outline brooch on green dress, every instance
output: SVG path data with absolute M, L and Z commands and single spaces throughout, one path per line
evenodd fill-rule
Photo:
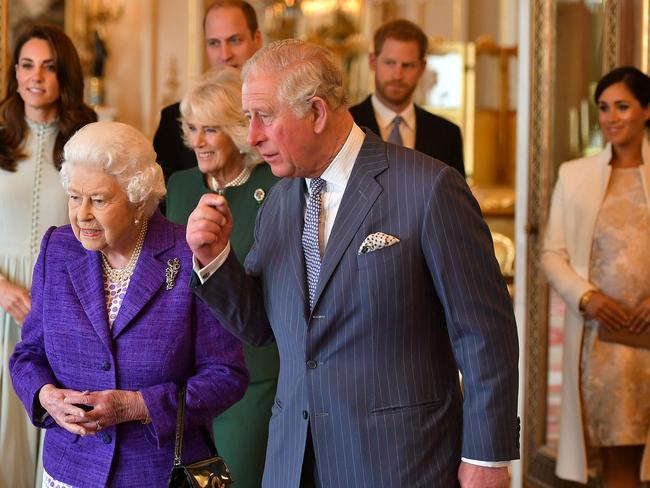
M 266 195 L 264 190 L 261 188 L 259 188 L 254 191 L 254 198 L 258 204 L 262 203 Z

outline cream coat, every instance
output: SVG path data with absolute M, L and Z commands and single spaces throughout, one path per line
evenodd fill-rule
M 553 195 L 541 261 L 542 267 L 551 286 L 559 293 L 566 303 L 564 330 L 562 396 L 560 419 L 560 437 L 556 473 L 560 478 L 587 483 L 587 461 L 580 401 L 580 357 L 583 329 L 583 318 L 578 309 L 579 300 L 586 291 L 597 288 L 589 282 L 590 257 L 596 220 L 605 195 L 611 173 L 611 148 L 609 143 L 602 152 L 594 156 L 573 160 L 561 165 L 559 175 Z M 646 200 L 650 203 L 650 146 L 644 138 L 642 149 L 643 164 L 641 170 Z M 650 431 L 642 463 L 641 475 L 643 480 L 650 480 Z

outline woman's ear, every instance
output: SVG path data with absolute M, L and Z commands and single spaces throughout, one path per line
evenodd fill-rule
M 322 133 L 324 130 L 328 119 L 329 113 L 329 108 L 326 101 L 322 98 L 317 96 L 313 96 L 311 102 L 311 107 L 312 115 L 314 119 L 314 132 L 318 134 Z

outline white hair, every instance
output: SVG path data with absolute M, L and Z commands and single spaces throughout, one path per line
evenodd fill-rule
M 295 39 L 286 39 L 274 42 L 256 52 L 244 65 L 242 71 L 242 78 L 246 81 L 249 76 L 272 75 L 277 76 L 279 82 L 275 93 L 279 102 L 287 104 L 298 117 L 305 117 L 311 107 L 311 99 L 315 96 L 324 99 L 332 110 L 347 106 L 348 100 L 343 84 L 343 75 L 332 54 L 328 49 L 318 45 Z
M 101 121 L 88 124 L 76 132 L 65 145 L 63 151 L 63 160 L 60 175 L 63 186 L 67 191 L 70 180 L 70 171 L 76 167 L 92 167 L 101 169 L 115 178 L 125 192 L 130 203 L 141 208 L 143 219 L 151 217 L 166 192 L 162 170 L 156 162 L 156 155 L 151 143 L 140 131 L 124 123 Z
M 241 108 L 241 80 L 239 71 L 231 67 L 224 67 L 219 69 L 207 71 L 185 95 L 180 103 L 181 121 L 183 132 L 183 138 L 186 145 L 191 148 L 188 138 L 189 130 L 188 120 L 195 118 L 204 124 L 217 126 L 227 135 L 228 135 L 244 158 L 244 164 L 249 167 L 263 162 L 258 150 L 247 143 L 248 129 L 248 121 Z

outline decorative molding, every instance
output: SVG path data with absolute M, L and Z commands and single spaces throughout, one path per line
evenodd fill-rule
M 617 66 L 619 57 L 618 48 L 618 29 L 620 10 L 620 5 L 619 0 L 604 0 L 603 44 L 603 74 L 608 72 Z
M 534 486 L 550 486 L 548 476 L 552 460 L 541 452 L 545 443 L 547 366 L 547 325 L 548 293 L 540 268 L 541 230 L 544 223 L 547 203 L 548 174 L 551 163 L 551 127 L 553 99 L 555 30 L 553 22 L 555 6 L 553 0 L 531 0 L 531 7 L 530 95 L 529 144 L 529 177 L 528 194 L 529 200 L 527 224 L 527 252 L 526 289 L 527 317 L 525 346 L 527 351 L 525 371 L 527 382 L 525 397 L 526 408 L 524 450 L 524 470 L 526 481 Z

